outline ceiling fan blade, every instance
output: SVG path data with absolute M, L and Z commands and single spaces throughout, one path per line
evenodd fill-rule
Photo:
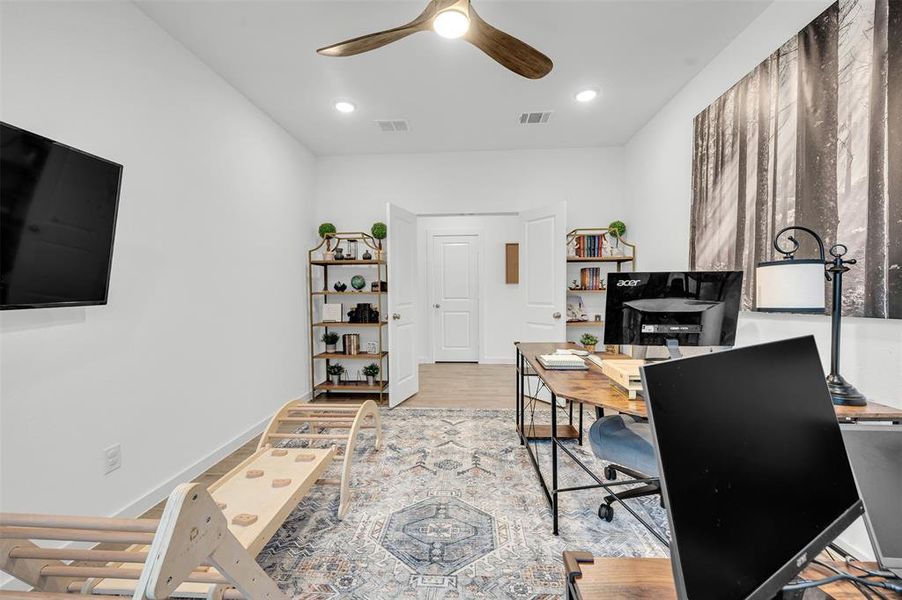
M 407 24 L 391 29 L 361 36 L 319 49 L 317 53 L 328 56 L 350 56 L 373 50 L 406 37 L 414 33 L 431 28 L 431 20 L 436 14 L 449 5 L 454 3 L 454 0 L 432 0 L 418 17 Z
M 524 77 L 532 79 L 539 79 L 548 74 L 553 68 L 553 62 L 547 56 L 520 40 L 508 34 L 493 27 L 480 18 L 471 5 L 469 9 L 470 27 L 464 38 L 506 68 Z

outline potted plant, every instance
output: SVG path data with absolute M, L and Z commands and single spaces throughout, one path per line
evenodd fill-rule
M 339 334 L 332 332 L 325 332 L 322 336 L 322 340 L 325 345 L 325 351 L 328 353 L 336 353 L 336 345 L 339 339 Z
M 612 242 L 611 246 L 612 250 L 612 255 L 621 255 L 622 251 L 620 248 L 620 241 L 626 231 L 626 226 L 621 220 L 616 220 L 609 223 L 608 230 L 612 235 Z
M 596 345 L 598 342 L 598 338 L 592 334 L 586 333 L 581 336 L 580 342 L 585 348 L 588 352 L 593 353 L 595 352 Z
M 375 363 L 371 363 L 363 368 L 363 373 L 366 377 L 367 384 L 371 386 L 375 384 L 375 377 L 379 374 L 380 370 L 379 365 Z
M 327 367 L 327 371 L 330 381 L 332 385 L 339 385 L 341 382 L 341 376 L 345 373 L 345 368 L 339 363 L 333 363 Z
M 334 254 L 331 248 L 330 238 L 338 231 L 333 223 L 325 222 L 319 226 L 318 231 L 320 237 L 325 240 L 326 248 L 323 254 L 323 260 L 334 260 Z
M 387 227 L 385 223 L 377 222 L 372 225 L 371 232 L 372 235 L 377 241 L 378 248 L 376 252 L 376 256 L 377 260 L 383 260 L 384 256 L 384 252 L 382 248 L 382 242 L 387 236 Z

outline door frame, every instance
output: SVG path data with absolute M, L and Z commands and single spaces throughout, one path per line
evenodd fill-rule
M 484 228 L 431 228 L 425 230 L 426 259 L 424 277 L 424 284 L 427 288 L 425 294 L 428 325 L 426 329 L 426 339 L 428 352 L 426 364 L 435 364 L 435 328 L 436 324 L 435 313 L 432 309 L 435 302 L 435 291 L 431 274 L 435 265 L 434 246 L 434 239 L 438 237 L 455 236 L 476 237 L 477 267 L 477 313 L 478 317 L 477 336 L 477 365 L 484 362 L 485 311 L 483 299 L 485 295 L 484 242 Z

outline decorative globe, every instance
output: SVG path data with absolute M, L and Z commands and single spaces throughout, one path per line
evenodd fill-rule
M 351 286 L 356 290 L 361 290 L 366 286 L 366 281 L 364 277 L 360 275 L 354 275 L 351 280 Z

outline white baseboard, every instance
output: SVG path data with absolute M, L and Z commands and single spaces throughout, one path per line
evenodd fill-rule
M 211 467 L 241 447 L 256 436 L 262 433 L 272 418 L 272 414 L 265 418 L 215 450 L 133 502 L 110 516 L 117 518 L 132 518 L 142 514 L 154 506 L 169 495 L 176 486 L 182 483 L 191 481 Z M 30 588 L 14 578 L 0 572 L 0 590 L 22 591 Z M 312 392 L 308 392 L 297 398 L 301 400 L 309 400 Z M 67 543 L 60 547 L 68 547 L 73 543 Z

